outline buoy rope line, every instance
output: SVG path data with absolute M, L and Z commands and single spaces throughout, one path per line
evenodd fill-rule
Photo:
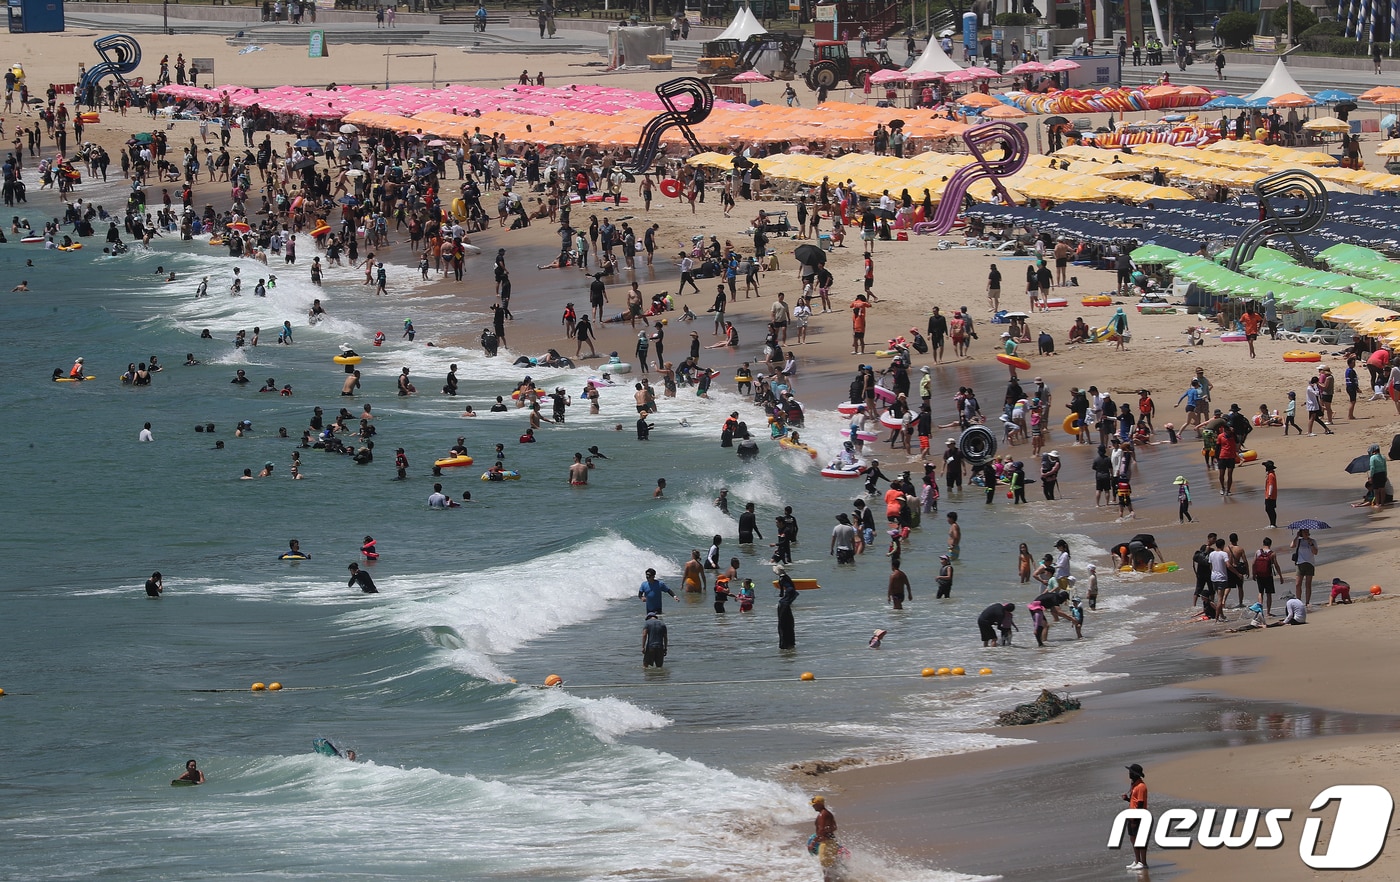
M 976 675 L 958 675 L 948 674 L 925 677 L 918 673 L 909 675 L 861 675 L 818 677 L 805 681 L 797 677 L 747 679 L 746 683 L 827 682 L 836 681 L 887 679 L 916 679 L 921 680 L 940 679 L 976 679 Z M 648 682 L 639 683 L 609 684 L 573 684 L 565 683 L 558 687 L 550 687 L 539 684 L 531 684 L 532 688 L 542 689 L 555 688 L 584 689 L 643 688 L 651 687 L 656 684 Z M 665 685 L 677 687 L 694 686 L 733 685 L 732 679 L 724 681 L 697 681 L 669 682 Z

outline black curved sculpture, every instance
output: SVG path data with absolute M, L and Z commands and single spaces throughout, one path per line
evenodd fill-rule
M 1327 210 L 1328 196 L 1323 182 L 1313 173 L 1300 169 L 1288 169 L 1260 178 L 1252 187 L 1259 201 L 1263 217 L 1245 229 L 1236 242 L 1227 265 L 1230 270 L 1238 271 L 1240 266 L 1253 258 L 1257 250 L 1273 236 L 1280 235 L 1287 237 L 1295 254 L 1304 265 L 1314 266 L 1314 261 L 1302 248 L 1294 237 L 1314 230 L 1322 224 Z M 1269 200 L 1282 197 L 1302 199 L 1302 204 L 1280 212 Z
M 661 137 L 670 128 L 679 128 L 694 154 L 701 152 L 702 148 L 690 127 L 704 121 L 712 111 L 714 103 L 713 91 L 706 81 L 692 77 L 682 77 L 663 82 L 656 87 L 656 93 L 666 109 L 648 122 L 643 129 L 629 171 L 642 175 L 650 170 L 661 147 Z M 688 96 L 692 99 L 686 107 L 679 107 L 676 100 Z

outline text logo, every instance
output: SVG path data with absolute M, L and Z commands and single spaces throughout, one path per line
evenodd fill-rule
M 1291 809 L 1203 809 L 1180 808 L 1167 810 L 1155 816 L 1147 809 L 1127 809 L 1117 813 L 1106 846 L 1119 849 L 1133 825 L 1132 847 L 1144 847 L 1150 842 L 1163 849 L 1189 849 L 1194 843 L 1208 849 L 1278 848 L 1286 842 L 1284 826 L 1292 817 Z M 1315 813 L 1336 801 L 1336 817 L 1332 824 L 1325 851 L 1319 855 L 1316 851 L 1325 820 L 1315 816 L 1305 817 L 1298 845 L 1299 858 L 1311 869 L 1359 870 L 1371 864 L 1383 850 L 1395 804 L 1386 788 L 1375 785 L 1337 785 L 1325 789 L 1312 800 L 1308 810 Z

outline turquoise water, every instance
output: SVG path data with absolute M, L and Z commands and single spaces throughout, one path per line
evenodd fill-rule
M 953 601 L 933 602 L 933 575 L 947 528 L 938 514 L 905 547 L 916 601 L 901 613 L 883 605 L 887 563 L 879 553 L 838 571 L 825 551 L 835 511 L 848 511 L 857 484 L 819 479 L 815 462 L 773 446 L 747 467 L 714 440 L 736 398 L 663 400 L 651 443 L 636 442 L 629 390 L 605 393 L 600 417 L 577 405 L 530 448 L 514 443 L 526 424 L 520 413 L 461 419 L 462 403 L 483 410 L 525 373 L 504 359 L 422 341 L 474 338 L 485 300 L 391 275 L 392 298 L 371 298 L 354 270 L 331 270 L 325 289 L 310 286 L 305 253 L 265 301 L 249 295 L 263 267 L 243 260 L 244 297 L 227 296 L 232 263 L 208 245 L 163 240 L 151 252 L 104 258 L 97 243 L 73 255 L 13 244 L 0 248 L 0 288 L 28 277 L 32 292 L 6 295 L 2 336 L 9 380 L 0 387 L 8 519 L 0 714 L 7 735 L 0 817 L 13 878 L 204 879 L 264 874 L 303 879 L 818 879 L 819 871 L 803 849 L 807 795 L 774 779 L 791 762 L 852 756 L 881 760 L 984 748 L 1002 742 L 968 731 L 1037 688 L 1077 681 L 1142 622 L 1134 597 L 1118 596 L 1077 644 L 1058 627 L 1052 663 L 1034 649 L 1027 618 L 1016 649 L 980 651 L 973 619 L 989 601 L 1033 596 L 1014 582 L 1016 542 L 1048 552 L 1056 528 L 1074 529 L 1069 509 L 949 502 L 962 514 L 966 538 Z M 679 563 L 717 531 L 761 587 L 755 613 L 718 615 L 694 597 L 666 606 L 673 647 L 664 673 L 640 669 L 641 574 L 650 565 L 679 590 Z M 824 585 L 797 601 L 798 651 L 779 652 L 764 547 L 737 552 L 734 524 L 709 502 L 724 485 L 736 511 L 758 502 L 761 529 L 788 503 L 803 525 L 792 571 Z M 316 404 L 331 414 L 369 401 L 379 418 L 374 464 L 302 450 L 303 481 L 287 479 L 294 445 Z M 430 463 L 464 434 L 478 466 L 445 472 L 446 491 L 476 497 L 462 510 L 429 511 Z M 375 535 L 383 558 L 369 568 L 382 594 L 365 596 L 344 584 L 363 535 Z M 342 369 L 329 361 L 343 342 L 366 354 L 362 395 L 340 399 Z M 851 843 L 865 872 L 904 879 L 956 879 L 942 870 L 892 866 Z M 565 485 L 571 454 L 595 444 L 607 454 L 584 491 Z M 498 485 L 477 481 L 498 441 L 524 479 Z M 123 387 L 117 375 L 155 352 L 165 367 L 148 389 Z M 829 453 L 844 422 L 833 413 L 812 416 L 803 437 Z M 526 275 L 513 303 L 519 316 L 556 321 L 559 303 L 532 303 Z M 168 786 L 186 758 L 197 757 L 210 782 L 199 789 Z M 993 677 L 919 679 L 927 666 L 994 667 Z M 47 376 L 82 355 L 94 382 L 53 385 Z M 590 371 L 529 371 L 577 395 Z M 355 765 L 311 753 L 318 736 L 360 753 Z M 392 383 L 403 365 L 418 379 L 419 396 L 397 399 Z M 455 401 L 435 393 L 455 360 L 464 392 Z M 140 587 L 153 569 L 165 574 L 166 597 L 149 601 Z M 293 536 L 313 558 L 296 564 L 275 559 Z M 258 348 L 234 351 L 234 332 L 264 328 Z M 257 393 L 267 376 L 295 387 L 291 399 Z M 319 295 L 333 318 L 308 328 L 303 316 Z M 407 448 L 411 479 L 394 481 L 394 447 Z M 291 318 L 297 343 L 277 347 L 274 329 Z M 1079 561 L 1095 551 L 1087 536 L 1068 534 Z M 419 328 L 417 345 L 396 339 L 405 317 Z M 865 648 L 873 628 L 891 630 L 883 650 Z M 254 680 L 287 685 L 279 694 L 247 692 Z M 238 481 L 270 460 L 276 478 Z M 207 273 L 212 297 L 194 301 L 194 284 Z M 137 443 L 142 422 L 152 421 L 156 443 Z M 182 281 L 162 285 L 155 268 L 175 269 Z M 570 688 L 533 688 L 555 672 Z M 657 477 L 668 478 L 667 498 L 650 498 Z M 485 281 L 490 265 L 478 259 L 468 272 Z M 390 337 L 382 350 L 367 344 L 380 328 Z M 254 431 L 236 439 L 232 427 L 246 418 Z M 228 384 L 240 366 L 253 383 Z M 206 364 L 183 367 L 186 351 Z

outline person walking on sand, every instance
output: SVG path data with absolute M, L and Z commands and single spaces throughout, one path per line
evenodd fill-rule
M 1252 574 L 1259 593 L 1259 601 L 1263 606 L 1266 617 L 1272 617 L 1272 602 L 1277 582 L 1281 582 L 1283 576 L 1276 554 L 1272 548 L 1272 539 L 1266 536 L 1256 553 L 1252 566 Z
M 1275 464 L 1271 459 L 1262 463 L 1266 473 L 1264 489 L 1264 509 L 1269 521 L 1269 528 L 1277 528 L 1277 517 L 1278 483 Z
M 1172 483 L 1177 486 L 1179 510 L 1179 525 L 1188 522 L 1195 522 L 1190 513 L 1191 496 L 1189 482 L 1184 476 L 1177 476 Z
M 1126 767 L 1129 773 L 1130 791 L 1122 795 L 1122 799 L 1128 803 L 1130 808 L 1147 810 L 1148 806 L 1148 794 L 1143 767 L 1139 764 L 1135 763 Z M 1144 871 L 1148 870 L 1147 859 L 1147 837 L 1143 837 L 1141 846 L 1137 845 L 1141 821 L 1135 818 L 1127 821 L 1126 828 L 1127 835 L 1133 843 L 1133 862 L 1127 865 L 1127 869 L 1135 871 Z

